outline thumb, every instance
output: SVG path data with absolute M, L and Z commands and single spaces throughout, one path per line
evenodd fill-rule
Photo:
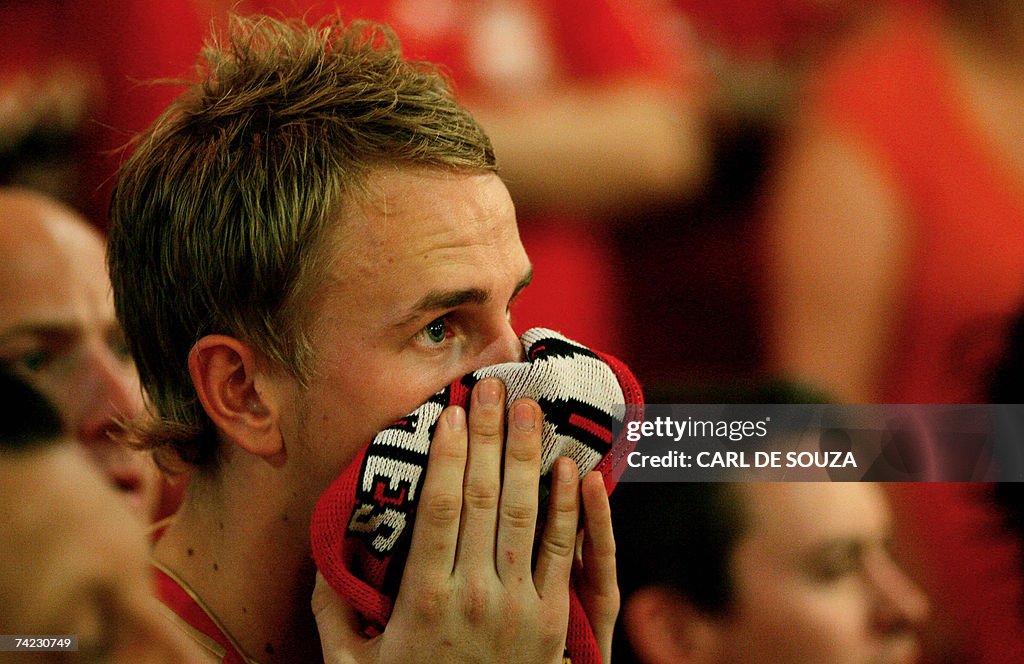
M 361 632 L 359 617 L 355 610 L 343 601 L 318 571 L 311 601 L 311 607 L 318 627 L 325 664 L 358 664 L 362 658 L 357 655 L 366 652 L 368 640 Z

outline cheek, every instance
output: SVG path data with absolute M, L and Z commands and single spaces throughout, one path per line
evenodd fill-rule
M 81 379 L 80 373 L 67 370 L 62 366 L 57 369 L 53 369 L 34 375 L 25 375 L 21 377 L 47 399 L 58 411 L 62 418 L 67 422 L 75 422 L 80 418 L 81 404 L 84 400 L 81 395 L 91 394 L 87 386 Z M 73 398 L 73 395 L 79 395 L 78 399 Z
M 864 662 L 869 645 L 865 625 L 866 608 L 853 590 L 840 587 L 823 588 L 791 583 L 778 583 L 771 587 L 763 587 L 753 592 L 744 605 L 736 623 L 737 632 L 733 640 L 744 657 L 739 661 L 762 661 L 780 664 L 796 664 L 810 662 L 828 662 L 839 664 Z
M 361 406 L 355 415 L 364 426 L 367 440 L 383 428 L 417 408 L 448 382 L 446 376 L 434 377 L 429 369 L 421 366 L 393 367 L 387 370 L 372 372 L 361 385 Z
M 320 356 L 323 361 L 318 375 L 306 390 L 291 400 L 297 404 L 291 427 L 283 426 L 286 442 L 290 441 L 308 457 L 303 460 L 305 472 L 320 485 L 326 486 L 379 431 L 413 410 L 453 379 L 451 367 L 414 353 L 385 348 L 366 343 L 350 344 L 336 343 Z
M 298 400 L 296 424 L 283 430 L 286 444 L 309 452 L 313 463 L 331 473 L 346 465 L 357 452 L 361 443 L 363 423 L 358 419 L 364 403 L 349 390 L 335 389 L 342 386 L 332 385 L 330 389 L 314 383 Z
M 12 537 L 10 533 L 5 533 L 6 540 L 0 548 L 0 570 L 4 571 L 0 579 L 0 597 L 4 598 L 3 610 L 0 614 L 0 634 L 43 634 L 54 625 L 60 624 L 60 620 L 53 620 L 54 616 L 46 615 L 39 607 L 43 605 L 41 594 L 39 579 L 45 578 L 40 569 L 36 566 L 34 557 L 9 555 L 15 547 L 14 541 L 21 538 Z
M 376 433 L 415 408 L 430 396 L 431 390 L 420 386 L 413 376 L 402 376 L 369 368 L 364 370 L 353 367 L 354 371 L 342 376 L 321 380 L 311 385 L 305 397 L 300 397 L 297 421 L 291 436 L 285 431 L 286 440 L 291 438 L 313 455 L 312 464 L 321 472 L 334 475 L 351 462 L 361 448 L 371 440 Z
M 375 360 L 367 362 L 360 370 L 362 378 L 359 382 L 359 400 L 363 403 L 356 416 L 369 424 L 371 435 L 418 407 L 438 391 L 465 373 L 447 356 L 432 357 L 410 351 L 392 355 L 383 353 Z

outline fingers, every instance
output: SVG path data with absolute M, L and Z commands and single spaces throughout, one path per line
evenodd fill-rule
M 505 387 L 499 379 L 485 378 L 473 388 L 469 418 L 469 448 L 463 488 L 462 521 L 455 564 L 482 569 L 485 564 L 493 571 L 498 517 L 497 513 L 501 489 L 500 471 L 505 431 Z
M 539 543 L 536 571 L 531 571 L 538 506 L 542 424 L 540 408 L 534 400 L 520 399 L 512 405 L 507 435 L 505 429 L 505 385 L 494 379 L 484 379 L 473 389 L 468 419 L 461 408 L 446 408 L 434 434 L 409 555 L 395 608 L 384 634 L 364 644 L 363 652 L 380 653 L 382 661 L 492 661 L 528 663 L 561 661 L 568 623 L 569 587 L 580 502 L 578 472 L 574 462 L 564 458 L 555 463 L 546 527 Z
M 609 500 L 604 484 L 603 478 L 599 472 L 591 472 L 583 479 L 582 488 L 584 523 L 584 534 L 580 572 L 577 585 L 581 602 L 595 633 L 604 661 L 609 661 L 613 629 L 620 606 L 620 598 L 616 579 L 615 544 L 612 528 Z
M 605 591 L 616 591 L 615 544 L 611 521 L 611 514 L 609 500 L 601 473 L 595 471 L 587 474 L 582 481 L 582 492 L 585 536 L 583 543 L 583 569 L 587 580 L 597 582 L 597 587 Z
M 531 556 L 536 527 L 541 454 L 542 415 L 539 407 L 533 400 L 517 400 L 511 407 L 506 447 L 504 478 L 500 502 L 496 558 L 498 576 L 506 583 L 532 582 L 531 567 Z
M 404 576 L 413 587 L 426 583 L 437 583 L 451 575 L 458 547 L 459 527 L 462 510 L 462 488 L 467 459 L 467 427 L 465 410 L 458 406 L 451 406 L 442 412 L 430 447 L 428 465 L 419 502 L 417 522 L 414 529 Z
M 574 555 L 579 511 L 579 484 L 578 471 L 574 461 L 566 457 L 561 457 L 555 462 L 547 521 L 541 538 L 534 578 L 538 594 L 543 598 L 552 593 L 567 593 L 568 581 L 571 572 Z
M 358 661 L 355 653 L 362 649 L 366 640 L 359 632 L 359 622 L 356 612 L 341 599 L 318 572 L 311 601 L 311 605 L 319 632 L 325 664 L 353 664 Z

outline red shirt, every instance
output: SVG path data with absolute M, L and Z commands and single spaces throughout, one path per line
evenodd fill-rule
M 202 607 L 197 598 L 186 585 L 171 572 L 154 563 L 154 575 L 157 597 L 163 604 L 168 618 L 183 632 L 196 643 L 211 662 L 220 662 L 224 664 L 255 664 L 253 660 L 247 659 L 240 651 L 237 645 L 226 633 L 217 620 Z
M 810 108 L 869 153 L 892 184 L 909 220 L 909 248 L 888 372 L 879 388 L 881 403 L 969 403 L 986 401 L 988 373 L 1002 353 L 1011 317 L 1024 305 L 1024 183 L 976 122 L 943 43 L 937 16 L 926 9 L 904 9 L 879 29 L 843 48 L 822 73 L 812 91 Z

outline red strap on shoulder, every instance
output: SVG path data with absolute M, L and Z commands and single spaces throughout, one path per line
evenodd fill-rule
M 156 597 L 166 606 L 190 626 L 202 633 L 224 648 L 225 653 L 222 660 L 223 664 L 247 664 L 246 660 L 237 650 L 231 641 L 210 616 L 178 582 L 162 570 L 154 567 L 153 571 L 156 590 Z

